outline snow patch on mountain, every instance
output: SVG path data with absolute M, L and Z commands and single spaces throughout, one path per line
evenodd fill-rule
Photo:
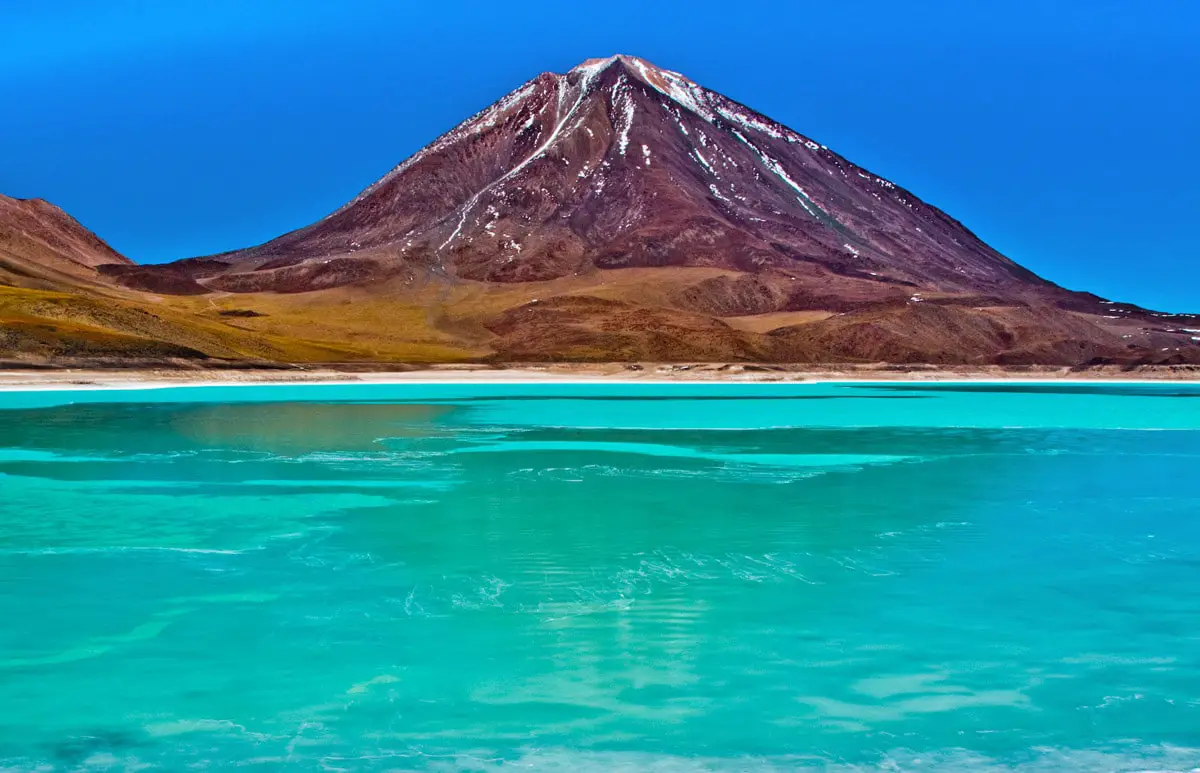
M 618 133 L 618 146 L 620 155 L 625 157 L 629 141 L 629 133 L 633 123 L 635 107 L 632 97 L 628 92 L 628 84 L 623 74 L 613 86 L 611 104 L 613 108 L 620 110 L 617 129 Z

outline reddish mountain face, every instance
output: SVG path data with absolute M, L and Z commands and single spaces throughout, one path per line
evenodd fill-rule
M 131 262 L 59 208 L 41 199 L 16 199 L 0 194 L 0 284 L 41 289 L 55 289 L 67 286 L 103 284 L 103 280 L 97 272 L 99 266 L 107 264 L 130 266 Z
M 1007 293 L 1046 288 L 1045 283 L 987 246 L 960 224 L 902 188 L 859 167 L 820 144 L 678 74 L 633 57 L 619 56 L 584 63 L 565 74 L 541 74 L 419 151 L 326 219 L 257 247 L 189 264 L 188 271 L 216 290 L 305 290 L 357 280 L 403 263 L 466 279 L 506 282 L 542 280 L 597 269 L 646 266 L 714 266 L 744 271 L 829 272 L 876 282 L 950 292 Z

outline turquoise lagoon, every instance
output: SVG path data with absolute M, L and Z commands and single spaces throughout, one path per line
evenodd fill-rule
M 197 770 L 674 771 L 1182 771 L 1200 768 L 1200 386 L 1052 384 L 546 384 L 262 386 L 0 393 L 0 770 Z

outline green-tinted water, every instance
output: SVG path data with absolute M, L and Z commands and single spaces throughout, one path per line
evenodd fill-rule
M 446 386 L 174 388 L 141 392 L 0 393 L 0 770 L 205 769 L 239 764 L 263 770 L 930 770 L 1191 770 L 1200 760 L 1200 387 L 1160 386 Z

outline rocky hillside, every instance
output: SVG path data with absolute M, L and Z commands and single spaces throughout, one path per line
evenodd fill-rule
M 41 199 L 20 200 L 0 195 L 0 285 L 48 289 L 105 284 L 96 267 L 107 264 L 131 266 L 131 262 L 59 208 Z

